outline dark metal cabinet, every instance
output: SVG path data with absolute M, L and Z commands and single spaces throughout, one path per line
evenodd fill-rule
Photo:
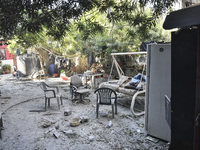
M 200 150 L 199 126 L 197 126 L 196 121 L 197 116 L 200 112 L 199 110 L 200 106 L 200 75 L 200 54 L 199 47 L 200 43 L 199 36 L 199 29 L 183 29 L 179 31 L 172 33 L 171 52 L 172 56 L 171 69 L 171 107 L 172 111 L 171 116 L 171 141 L 170 150 Z

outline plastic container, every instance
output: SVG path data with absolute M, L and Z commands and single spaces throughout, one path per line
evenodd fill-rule
M 112 125 L 112 121 L 109 121 L 108 127 L 110 128 Z

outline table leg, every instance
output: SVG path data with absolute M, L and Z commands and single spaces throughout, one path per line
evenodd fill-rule
M 95 76 L 92 76 L 91 85 L 92 89 L 95 89 Z

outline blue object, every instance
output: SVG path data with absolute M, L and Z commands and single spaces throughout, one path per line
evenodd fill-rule
M 140 80 L 143 82 L 146 82 L 146 80 L 145 76 L 141 74 L 137 74 L 133 79 L 132 77 L 132 80 L 128 83 L 134 86 L 137 86 L 139 84 Z M 143 79 L 141 79 L 141 78 L 142 78 Z
M 50 75 L 53 75 L 55 72 L 55 64 L 50 64 L 49 67 L 49 71 Z

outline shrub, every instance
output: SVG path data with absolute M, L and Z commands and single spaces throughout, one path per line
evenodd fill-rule
M 4 64 L 2 67 L 3 71 L 9 70 L 10 72 L 11 70 L 11 65 L 7 64 Z

